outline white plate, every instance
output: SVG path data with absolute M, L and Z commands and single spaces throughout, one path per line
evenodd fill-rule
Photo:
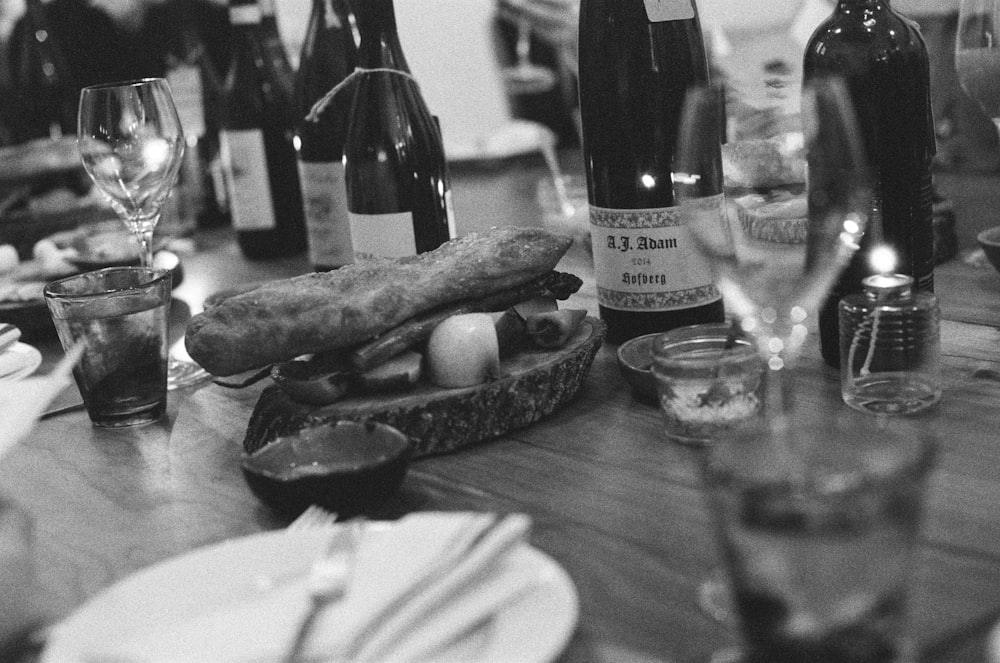
M 144 569 L 101 592 L 53 630 L 41 659 L 42 663 L 86 662 L 88 653 L 107 650 L 107 644 L 148 625 L 149 620 L 177 618 L 199 608 L 249 600 L 268 586 L 268 581 L 306 573 L 313 560 L 329 541 L 329 532 L 322 529 L 292 532 L 281 530 L 253 535 L 205 547 Z M 510 563 L 526 566 L 538 580 L 533 589 L 521 599 L 496 615 L 492 623 L 473 634 L 479 645 L 469 660 L 541 663 L 553 660 L 565 647 L 575 627 L 578 615 L 577 595 L 570 577 L 552 558 L 526 544 L 512 554 Z M 391 523 L 371 523 L 366 529 L 366 539 L 387 531 Z M 393 554 L 404 556 L 408 551 L 402 548 Z M 422 545 L 415 537 L 414 546 Z
M 7 382 L 21 379 L 34 373 L 41 363 L 42 357 L 39 351 L 35 348 L 22 342 L 17 342 L 0 354 L 0 382 Z
M 482 161 L 497 160 L 532 153 L 539 153 L 546 141 L 552 140 L 551 131 L 536 122 L 521 120 L 514 120 L 489 135 L 480 136 L 474 143 L 463 143 L 451 142 L 445 137 L 444 146 L 447 160 L 451 162 Z

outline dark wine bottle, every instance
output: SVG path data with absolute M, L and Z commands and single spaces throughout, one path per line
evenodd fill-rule
M 75 134 L 79 87 L 72 74 L 56 35 L 50 27 L 45 4 L 40 0 L 27 0 L 24 17 L 25 25 L 20 43 L 15 46 L 18 50 L 14 58 L 14 76 L 18 113 L 14 138 L 17 142 L 44 137 L 57 138 L 65 134 Z
M 230 0 L 229 8 L 233 34 L 232 63 L 223 87 L 223 113 L 220 140 L 226 172 L 232 222 L 240 248 L 247 258 L 262 259 L 298 254 L 306 250 L 306 238 L 294 143 L 294 114 L 292 100 L 285 92 L 285 88 L 274 76 L 275 69 L 270 65 L 260 29 L 260 8 L 255 0 Z
M 860 248 L 826 300 L 818 318 L 822 356 L 829 365 L 839 367 L 838 304 L 842 297 L 862 291 L 861 279 L 878 269 L 872 263 L 872 251 L 883 246 L 894 251 L 896 262 L 891 271 L 913 276 L 917 290 L 933 291 L 934 250 L 932 216 L 931 164 L 936 149 L 930 99 L 929 64 L 926 47 L 917 25 L 891 8 L 889 0 L 840 0 L 830 17 L 819 25 L 808 42 L 804 58 L 804 79 L 838 74 L 846 80 L 875 179 L 869 226 Z
M 184 130 L 186 146 L 184 159 L 172 197 L 177 199 L 177 212 L 184 221 L 203 227 L 219 226 L 229 222 L 225 191 L 216 191 L 216 185 L 225 182 L 213 176 L 213 164 L 219 159 L 218 130 L 214 107 L 220 84 L 215 68 L 193 23 L 193 14 L 187 6 L 192 0 L 177 0 L 180 19 L 177 42 L 167 56 L 167 79 Z
M 350 12 L 344 0 L 314 0 L 304 41 L 295 83 L 295 102 L 298 117 L 297 132 L 298 167 L 305 213 L 310 262 L 317 271 L 331 270 L 353 262 L 353 252 L 347 206 L 343 159 L 351 97 L 350 90 L 346 87 L 337 93 L 316 120 L 306 119 L 313 105 L 354 71 L 357 60 L 357 51 L 352 30 Z
M 692 324 L 723 321 L 723 303 L 707 266 L 696 256 L 687 236 L 683 215 L 676 203 L 671 180 L 672 163 L 685 93 L 692 84 L 708 82 L 708 63 L 694 0 L 581 0 L 579 43 L 579 95 L 595 269 L 601 318 L 608 324 L 608 339 L 615 344 L 636 336 Z
M 356 252 L 398 257 L 429 251 L 454 236 L 449 175 L 439 127 L 430 112 L 408 67 L 399 41 L 392 0 L 370 0 L 353 4 L 361 39 L 358 56 L 360 74 L 355 84 L 345 148 L 345 175 L 352 240 Z
M 268 55 L 266 61 L 273 70 L 274 77 L 285 89 L 285 93 L 289 96 L 293 95 L 295 70 L 290 61 L 288 51 L 281 36 L 275 10 L 275 0 L 258 0 L 261 14 L 260 28 L 262 41 L 265 51 Z

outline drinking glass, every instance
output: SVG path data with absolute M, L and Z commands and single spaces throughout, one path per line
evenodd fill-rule
M 78 144 L 84 168 L 135 237 L 140 247 L 140 262 L 143 267 L 152 267 L 152 233 L 160 217 L 161 209 L 176 180 L 184 153 L 184 137 L 181 125 L 167 82 L 162 77 L 138 80 L 85 87 L 81 92 L 78 119 Z
M 516 61 L 514 65 L 504 68 L 503 73 L 504 80 L 510 93 L 517 95 L 536 94 L 549 91 L 555 87 L 557 82 L 556 73 L 550 68 L 536 64 L 531 59 L 531 38 L 532 28 L 530 18 L 526 16 L 522 16 L 517 19 L 517 38 L 515 44 Z
M 955 48 L 955 64 L 959 83 L 968 96 L 975 101 L 1000 132 L 1000 0 L 961 0 Z
M 185 146 L 183 129 L 167 81 L 161 77 L 87 86 L 81 90 L 78 117 L 78 145 L 84 169 L 137 240 L 141 267 L 153 267 L 153 232 L 160 218 L 162 207 L 176 181 L 182 163 Z M 195 384 L 209 377 L 196 363 L 170 358 L 168 364 L 168 388 L 173 389 Z
M 168 314 L 171 298 L 172 274 L 166 270 L 142 267 L 126 266 L 107 268 L 75 275 L 48 283 L 44 289 L 44 296 L 61 343 L 66 351 L 83 341 L 85 345 L 84 355 L 73 373 L 93 424 L 100 427 L 120 427 L 142 425 L 158 420 L 165 411 L 167 399 L 167 362 Z
M 767 368 L 762 395 L 762 416 L 773 428 L 776 441 L 782 437 L 792 398 L 786 376 L 807 336 L 809 320 L 858 246 L 867 223 L 871 194 L 868 165 L 845 86 L 836 79 L 814 81 L 802 89 L 795 113 L 782 112 L 783 122 L 767 124 L 766 134 L 747 134 L 745 116 L 733 117 L 735 105 L 726 103 L 723 89 L 710 86 L 694 87 L 687 96 L 679 137 L 673 178 L 679 203 L 687 212 L 687 229 L 692 247 L 709 263 L 725 303 L 727 314 L 752 336 Z M 728 617 L 728 593 L 719 573 L 712 573 L 699 589 L 699 603 L 705 611 L 720 621 Z M 741 123 L 740 138 L 725 145 L 725 173 L 721 144 L 726 131 Z M 748 165 L 773 171 L 765 175 L 735 172 Z M 794 438 L 787 438 L 785 460 L 795 462 Z M 757 156 L 747 159 L 737 158 L 743 149 Z
M 798 462 L 793 472 L 786 461 L 786 439 L 760 419 L 741 428 L 721 432 L 702 458 L 704 489 L 725 561 L 744 650 L 727 650 L 712 661 L 781 661 L 785 663 L 814 663 L 848 661 L 856 663 L 900 663 L 913 660 L 906 624 L 909 589 L 925 493 L 937 446 L 925 427 L 899 418 L 875 417 L 845 409 L 832 413 L 812 408 L 786 420 L 789 429 L 782 434 L 795 437 Z

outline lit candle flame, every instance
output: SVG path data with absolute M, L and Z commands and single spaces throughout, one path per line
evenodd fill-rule
M 880 274 L 892 274 L 895 270 L 897 261 L 895 252 L 890 248 L 886 246 L 874 247 L 870 257 L 870 264 L 875 271 Z

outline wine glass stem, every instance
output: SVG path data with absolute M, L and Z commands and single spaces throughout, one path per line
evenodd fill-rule
M 139 245 L 139 249 L 140 265 L 145 268 L 152 267 L 153 259 L 153 225 L 143 228 L 134 230 L 133 232 Z
M 530 65 L 531 35 L 532 28 L 530 21 L 526 18 L 522 18 L 518 20 L 518 33 L 516 45 L 516 53 L 518 61 L 517 63 L 519 67 L 527 67 Z
M 786 387 L 785 368 L 774 369 L 769 367 L 767 371 L 766 381 L 764 394 L 765 402 L 763 403 L 765 414 L 769 419 L 781 416 L 788 411 L 790 403 Z

